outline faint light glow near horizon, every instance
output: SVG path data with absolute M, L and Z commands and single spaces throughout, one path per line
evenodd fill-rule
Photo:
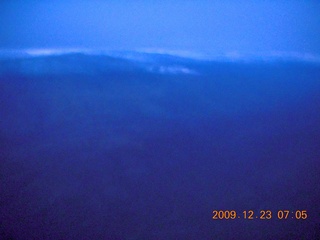
M 275 51 L 256 53 L 241 53 L 236 51 L 219 54 L 205 54 L 198 52 L 192 52 L 175 50 L 165 49 L 142 49 L 122 51 L 103 49 L 75 48 L 28 48 L 26 49 L 12 49 L 0 50 L 0 56 L 11 56 L 15 57 L 20 56 L 38 57 L 45 56 L 56 56 L 70 54 L 80 54 L 100 56 L 102 55 L 122 58 L 133 61 L 142 62 L 148 61 L 150 60 L 148 56 L 150 54 L 168 55 L 176 57 L 185 58 L 202 61 L 253 61 L 265 61 L 284 60 L 305 62 L 316 63 L 320 63 L 320 55 L 310 53 L 296 52 L 287 52 Z M 173 68 L 168 72 L 176 72 Z M 181 69 L 177 72 L 187 72 Z M 189 74 L 196 74 L 193 72 L 189 72 Z M 161 68 L 157 70 L 161 72 Z M 167 72 L 167 68 L 164 72 Z
M 228 56 L 235 59 L 250 55 L 288 55 L 303 56 L 311 59 L 320 55 L 320 2 L 315 0 L 303 1 L 264 1 L 260 0 L 252 1 L 237 0 L 217 1 L 200 0 L 196 1 L 153 1 L 142 0 L 134 1 L 104 1 L 100 0 L 90 1 L 60 0 L 53 2 L 46 0 L 41 2 L 33 0 L 25 1 L 14 0 L 0 2 L 0 49 L 38 49 L 39 54 L 51 53 L 48 49 L 67 51 L 76 51 L 86 49 L 90 51 L 121 51 L 126 50 L 147 52 L 170 53 L 174 55 L 189 56 L 196 58 L 205 58 L 215 56 Z

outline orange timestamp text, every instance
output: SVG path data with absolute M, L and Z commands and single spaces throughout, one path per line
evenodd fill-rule
M 306 220 L 308 217 L 307 210 L 296 210 L 292 211 L 288 210 L 280 210 L 276 211 L 266 210 L 255 211 L 251 210 L 245 210 L 241 212 L 239 212 L 235 210 L 213 210 L 212 213 L 212 219 L 215 220 L 228 220 L 243 219 L 252 220 L 256 219 L 265 220 L 269 220 L 275 218 L 275 219 L 284 220 L 289 219 Z

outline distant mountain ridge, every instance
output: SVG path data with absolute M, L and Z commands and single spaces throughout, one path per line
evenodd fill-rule
M 17 72 L 31 74 L 60 73 L 67 74 L 65 73 L 93 74 L 114 71 L 139 71 L 164 74 L 195 74 L 196 72 L 189 67 L 197 61 L 190 59 L 170 55 L 162 54 L 136 53 L 127 52 L 115 53 L 92 53 L 78 52 L 50 53 L 32 55 L 32 54 L 17 52 L 13 52 L 8 54 L 0 54 L 0 73 L 9 72 Z
M 218 67 L 215 63 L 224 64 L 239 64 L 246 63 L 255 64 L 266 63 L 271 64 L 275 62 L 292 63 L 306 63 L 319 65 L 320 63 L 315 56 L 309 55 L 283 55 L 279 54 L 272 57 L 263 57 L 253 56 L 249 57 L 233 56 L 218 57 L 215 59 L 204 60 L 206 59 L 188 58 L 187 56 L 173 55 L 169 53 L 161 52 L 155 52 L 115 51 L 94 51 L 77 49 L 61 50 L 42 50 L 30 50 L 20 51 L 16 50 L 12 51 L 0 51 L 0 73 L 44 74 L 87 74 L 92 75 L 114 72 L 130 72 L 134 71 L 155 74 L 175 75 L 179 74 L 188 75 L 201 75 L 202 69 L 205 68 L 207 73 L 209 69 Z
M 88 56 L 105 56 L 130 60 L 140 62 L 169 61 L 167 60 L 182 61 L 186 60 L 191 61 L 223 61 L 232 62 L 243 61 L 247 62 L 256 61 L 299 61 L 320 63 L 320 55 L 316 54 L 300 52 L 289 52 L 273 51 L 261 53 L 243 53 L 235 51 L 220 54 L 212 55 L 196 53 L 184 51 L 158 50 L 148 50 L 150 49 L 134 51 L 134 50 L 115 51 L 105 50 L 81 49 L 58 49 L 17 49 L 13 50 L 7 49 L 0 50 L 0 59 L 25 58 L 57 56 L 78 54 L 82 54 Z

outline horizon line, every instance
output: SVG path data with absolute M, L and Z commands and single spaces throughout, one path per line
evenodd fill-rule
M 166 49 L 162 48 L 142 48 L 130 50 L 125 49 L 119 50 L 112 49 L 76 48 L 21 48 L 19 49 L 0 49 L 0 56 L 15 57 L 30 57 L 53 56 L 72 54 L 76 54 L 78 53 L 88 55 L 102 55 L 123 58 L 130 60 L 139 60 L 141 61 L 146 60 L 140 55 L 151 55 L 153 54 L 164 55 L 202 61 L 259 61 L 287 60 L 309 62 L 320 63 L 320 54 L 305 52 L 283 51 L 255 52 L 249 52 L 231 51 L 223 53 L 213 54 L 206 54 L 194 51 Z

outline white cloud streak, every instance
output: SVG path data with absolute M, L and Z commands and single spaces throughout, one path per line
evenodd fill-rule
M 156 61 L 152 54 L 165 55 L 170 55 L 176 57 L 187 58 L 200 61 L 208 61 L 239 62 L 243 61 L 247 62 L 258 61 L 296 61 L 320 63 L 320 55 L 318 54 L 299 52 L 287 52 L 275 51 L 256 53 L 242 53 L 237 51 L 233 51 L 221 54 L 211 55 L 181 50 L 153 49 L 149 48 L 143 49 L 139 49 L 136 51 L 119 51 L 95 49 L 73 48 L 48 48 L 46 49 L 35 49 L 13 50 L 0 50 L 0 56 L 28 56 L 32 57 L 47 56 L 54 56 L 68 54 L 79 53 L 89 55 L 103 55 L 127 59 L 132 61 L 143 62 L 154 62 Z M 189 71 L 180 67 L 169 67 L 163 68 L 159 67 L 159 72 L 183 72 L 187 73 Z
M 149 72 L 163 74 L 175 74 L 173 75 L 180 74 L 195 75 L 199 74 L 197 72 L 189 68 L 182 66 L 166 66 L 162 65 L 160 66 L 156 66 L 148 67 L 147 69 Z

